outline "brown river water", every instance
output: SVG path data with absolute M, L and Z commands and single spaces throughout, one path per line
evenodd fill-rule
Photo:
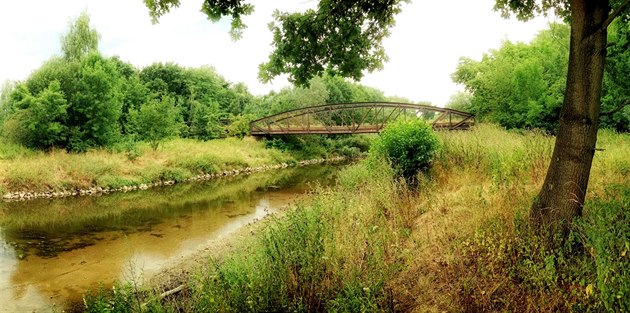
M 328 164 L 293 168 L 247 176 L 196 183 L 184 184 L 147 190 L 91 197 L 75 197 L 51 200 L 4 203 L 0 204 L 0 312 L 37 312 L 62 311 L 69 302 L 80 301 L 86 290 L 95 289 L 101 284 L 108 286 L 115 280 L 135 280 L 155 274 L 168 265 L 173 264 L 192 255 L 207 246 L 209 242 L 226 237 L 241 227 L 290 204 L 316 186 L 332 185 L 340 166 Z

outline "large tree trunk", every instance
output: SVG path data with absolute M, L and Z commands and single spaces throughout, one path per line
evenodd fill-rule
M 608 16 L 609 10 L 608 0 L 571 0 L 571 33 L 569 63 L 564 101 L 561 109 L 558 133 L 551 162 L 542 188 L 530 211 L 530 217 L 539 229 L 548 229 L 555 233 L 565 231 L 575 217 L 581 216 L 597 139 L 598 122 L 607 37 L 606 29 L 603 25 Z

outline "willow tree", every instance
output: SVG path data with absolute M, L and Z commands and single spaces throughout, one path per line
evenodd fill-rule
M 630 0 L 496 0 L 495 9 L 501 12 L 504 17 L 516 16 L 519 20 L 528 20 L 537 15 L 552 12 L 570 22 L 571 26 L 569 63 L 566 86 L 554 151 L 544 184 L 531 209 L 531 219 L 540 228 L 550 227 L 557 231 L 564 231 L 574 218 L 581 215 L 596 146 L 600 100 L 606 53 L 607 30 L 612 21 L 621 16 L 628 19 L 627 10 Z M 326 72 L 359 80 L 365 71 L 379 70 L 387 59 L 381 42 L 394 24 L 394 16 L 401 11 L 401 0 L 363 0 L 355 1 L 333 0 L 320 0 L 317 8 L 300 13 L 274 13 L 275 22 L 271 26 L 274 50 L 271 54 L 268 62 L 260 65 L 260 79 L 266 81 L 281 74 L 288 74 L 291 81 L 299 85 L 308 84 L 309 79 Z M 241 21 L 241 16 L 250 13 L 253 7 L 241 0 L 205 0 L 202 9 L 213 21 L 222 16 L 232 16 L 236 30 L 241 31 L 245 26 Z M 144 0 L 154 20 L 179 4 L 179 0 Z

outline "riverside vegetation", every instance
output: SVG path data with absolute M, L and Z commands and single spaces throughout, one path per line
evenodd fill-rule
M 479 125 L 474 131 L 437 133 L 440 147 L 428 172 L 419 175 L 417 184 L 408 185 L 396 176 L 389 164 L 376 158 L 369 158 L 343 171 L 335 188 L 323 188 L 285 212 L 260 225 L 251 241 L 239 243 L 232 253 L 211 260 L 191 275 L 183 293 L 163 297 L 149 289 L 139 292 L 130 285 L 120 284 L 112 292 L 91 293 L 86 296 L 86 310 L 92 312 L 167 311 L 217 311 L 221 312 L 302 311 L 359 312 L 384 311 L 529 311 L 549 312 L 564 311 L 628 311 L 630 307 L 630 248 L 630 187 L 628 183 L 630 135 L 601 130 L 584 212 L 564 242 L 550 242 L 529 228 L 526 218 L 529 206 L 544 177 L 552 148 L 553 137 L 530 131 L 507 131 L 493 125 Z
M 104 56 L 98 49 L 99 33 L 90 26 L 89 16 L 85 12 L 70 23 L 67 33 L 61 37 L 61 56 L 53 56 L 23 81 L 5 83 L 0 90 L 0 191 L 4 194 L 8 192 L 56 194 L 68 194 L 78 190 L 117 189 L 125 186 L 134 187 L 166 181 L 182 181 L 198 175 L 216 173 L 221 171 L 323 158 L 329 156 L 357 156 L 368 147 L 364 138 L 308 136 L 259 142 L 247 138 L 250 120 L 291 109 L 325 103 L 395 100 L 384 96 L 382 91 L 336 77 L 326 76 L 312 80 L 308 88 L 291 87 L 259 97 L 254 97 L 243 83 L 230 83 L 211 67 L 187 68 L 171 63 L 155 63 L 143 68 L 137 68 L 115 56 Z

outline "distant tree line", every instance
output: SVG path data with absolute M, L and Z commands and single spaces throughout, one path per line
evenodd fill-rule
M 207 140 L 227 136 L 246 136 L 249 130 L 249 122 L 256 118 L 286 110 L 312 105 L 329 103 L 388 100 L 381 91 L 336 77 L 325 76 L 312 79 L 308 87 L 291 87 L 260 97 L 253 96 L 244 84 L 228 82 L 211 67 L 186 68 L 173 63 L 156 63 L 140 69 L 116 57 L 104 57 L 98 50 L 99 35 L 90 25 L 89 15 L 83 13 L 70 24 L 69 31 L 61 39 L 62 55 L 52 57 L 22 82 L 5 84 L 0 99 L 0 120 L 3 137 L 34 149 L 48 150 L 54 148 L 77 152 L 99 147 L 108 147 L 123 141 L 147 141 L 156 149 L 162 140 L 176 136 L 201 140 Z
M 479 61 L 463 57 L 452 76 L 454 81 L 465 86 L 466 92 L 453 95 L 448 106 L 476 114 L 479 119 L 498 123 L 507 128 L 536 128 L 555 133 L 558 126 L 560 109 L 563 102 L 569 51 L 570 28 L 567 24 L 550 24 L 549 28 L 540 32 L 529 44 L 504 41 L 500 48 L 485 54 Z M 611 128 L 625 132 L 630 131 L 630 51 L 630 22 L 617 21 L 610 26 L 609 37 L 608 54 L 604 77 L 600 121 L 600 127 Z

